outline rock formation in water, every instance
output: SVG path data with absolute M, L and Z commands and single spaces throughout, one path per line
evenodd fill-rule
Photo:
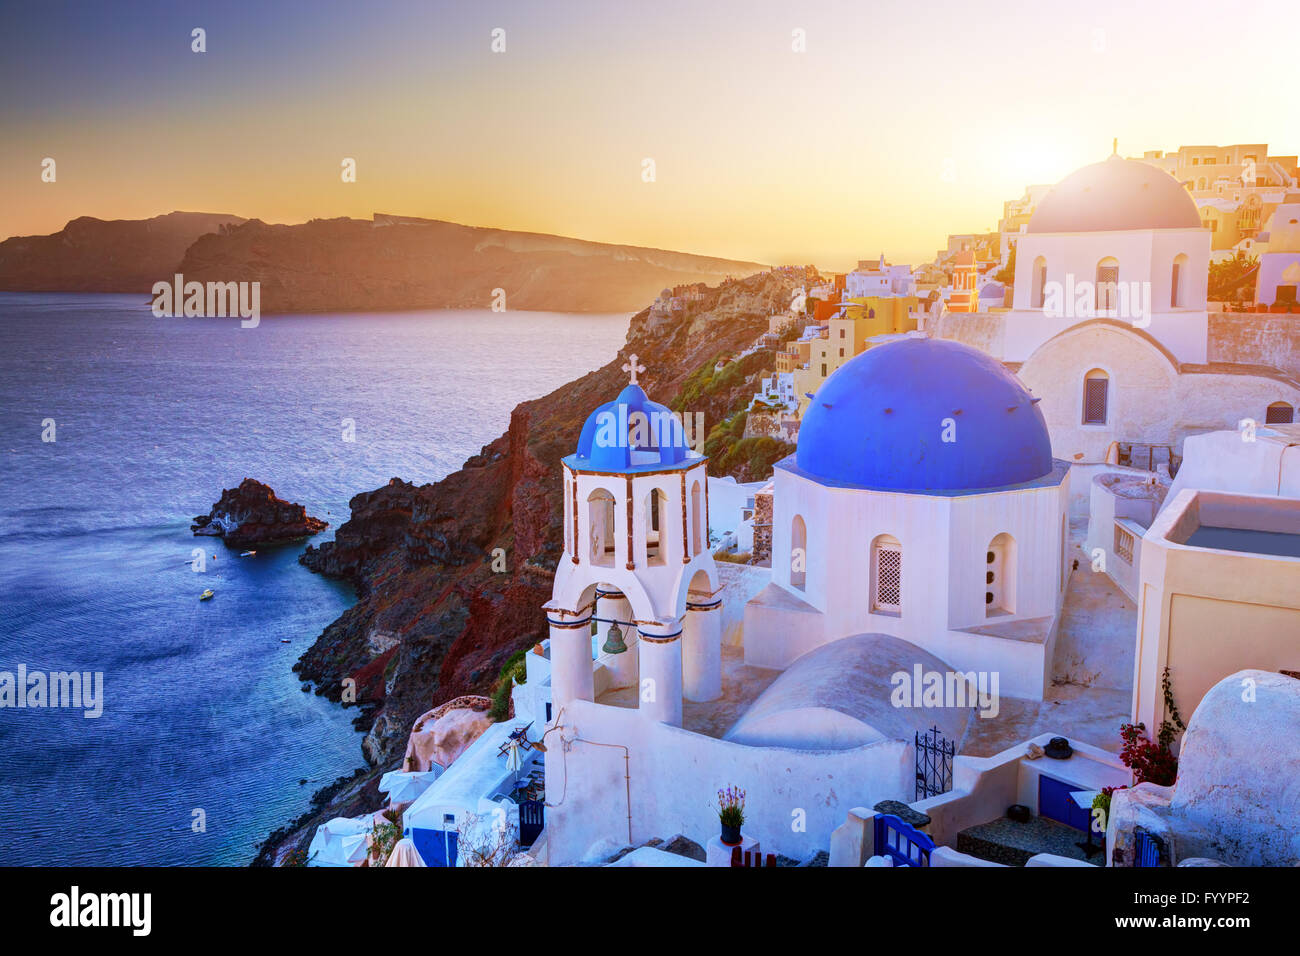
M 221 537 L 228 548 L 238 549 L 308 537 L 328 528 L 328 522 L 307 515 L 304 506 L 278 498 L 269 486 L 246 477 L 237 488 L 223 490 L 221 497 L 208 514 L 195 517 L 191 529 L 195 535 Z
M 620 366 L 633 351 L 648 370 L 639 377 L 651 398 L 702 416 L 706 433 L 744 409 L 762 377 L 774 368 L 775 353 L 765 349 L 727 367 L 726 374 L 711 374 L 717 359 L 746 350 L 767 328 L 769 315 L 785 311 L 804 277 L 767 272 L 709 289 L 687 308 L 666 314 L 644 310 L 632 319 L 625 348 L 607 365 L 513 411 L 507 432 L 467 460 L 462 469 L 436 483 L 418 486 L 394 477 L 385 487 L 353 497 L 351 519 L 338 528 L 334 541 L 308 548 L 299 560 L 312 570 L 351 581 L 358 591 L 358 602 L 330 625 L 296 664 L 295 671 L 316 684 L 318 694 L 340 701 L 345 678 L 355 680 L 360 727 L 369 729 L 362 748 L 371 771 L 341 783 L 300 820 L 273 835 L 264 846 L 258 862 L 271 862 L 312 834 L 315 824 L 352 806 L 377 773 L 401 766 L 415 721 L 441 703 L 463 695 L 488 694 L 510 655 L 547 637 L 541 606 L 550 598 L 553 571 L 563 547 L 560 458 L 572 453 L 587 413 L 618 394 L 628 381 Z M 793 446 L 768 437 L 721 449 L 716 457 L 732 461 L 728 470 L 709 469 L 747 482 L 770 474 L 772 461 L 793 451 Z M 506 571 L 494 570 L 493 551 L 504 550 Z M 738 438 L 743 429 L 719 429 Z

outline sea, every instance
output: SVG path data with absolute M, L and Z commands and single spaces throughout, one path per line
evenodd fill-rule
M 189 523 L 245 477 L 255 478 L 332 525 L 313 542 L 325 542 L 349 515 L 348 499 L 398 477 L 421 484 L 445 477 L 506 429 L 511 409 L 610 361 L 624 342 L 630 316 L 464 310 L 264 316 L 256 327 L 243 328 L 239 319 L 155 318 L 147 295 L 0 294 L 0 703 L 6 675 L 74 672 L 100 676 L 102 693 L 92 708 L 0 707 L 0 865 L 245 865 L 268 833 L 305 812 L 314 791 L 364 764 L 352 712 L 303 690 L 290 668 L 321 631 L 355 600 L 350 586 L 312 574 L 296 562 L 305 541 L 241 557 L 215 539 L 192 536 Z

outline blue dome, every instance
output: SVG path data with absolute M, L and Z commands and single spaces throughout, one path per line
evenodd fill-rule
M 570 467 L 579 470 L 614 472 L 652 470 L 675 467 L 699 458 L 690 448 L 679 417 L 666 406 L 650 401 L 639 385 L 626 386 L 616 399 L 597 408 L 587 419 L 580 434 L 576 454 L 565 460 Z
M 801 425 L 795 458 L 799 470 L 815 480 L 830 484 L 903 491 L 932 492 L 985 489 L 1031 482 L 1054 471 L 1048 429 L 1034 398 L 1004 365 L 977 349 L 953 341 L 911 338 L 871 348 L 834 372 L 814 396 Z M 943 441 L 947 418 L 953 442 Z

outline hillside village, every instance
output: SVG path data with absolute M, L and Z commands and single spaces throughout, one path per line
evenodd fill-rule
M 914 268 L 878 256 L 841 275 L 785 266 L 759 276 L 668 288 L 636 319 L 616 362 L 515 416 L 545 415 L 545 440 L 518 423 L 476 466 L 509 464 L 513 499 L 523 485 L 548 506 L 514 514 L 509 534 L 528 526 L 533 576 L 486 657 L 500 668 L 490 693 L 449 693 L 444 680 L 412 723 L 385 722 L 389 763 L 377 759 L 370 791 L 352 788 L 347 815 L 316 819 L 271 849 L 275 862 L 315 865 L 898 866 L 1293 866 L 1300 862 L 1300 607 L 1300 192 L 1296 156 L 1271 156 L 1262 144 L 1109 157 L 1007 203 L 996 231 L 951 237 L 934 261 Z M 358 540 L 345 532 L 306 562 L 324 570 Z M 408 490 L 437 510 L 459 478 L 439 490 Z M 459 562 L 495 542 L 485 531 Z M 408 550 L 433 539 L 405 533 Z

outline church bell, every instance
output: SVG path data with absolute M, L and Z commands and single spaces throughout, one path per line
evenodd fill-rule
M 602 653 L 613 654 L 618 654 L 625 653 L 628 649 L 624 641 L 622 633 L 616 622 L 612 622 L 608 631 L 606 640 L 602 648 Z

